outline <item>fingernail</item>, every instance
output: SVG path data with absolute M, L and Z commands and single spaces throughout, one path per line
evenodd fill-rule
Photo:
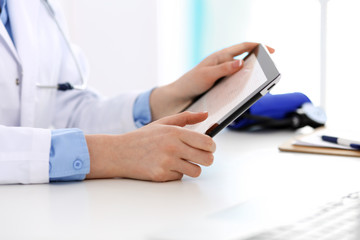
M 232 67 L 236 69 L 237 67 L 238 69 L 240 62 L 239 64 L 239 60 L 237 60 L 232 63 Z
M 232 65 L 234 69 L 235 68 L 236 69 L 240 67 L 241 66 L 243 61 L 241 60 L 238 60 L 234 61 Z

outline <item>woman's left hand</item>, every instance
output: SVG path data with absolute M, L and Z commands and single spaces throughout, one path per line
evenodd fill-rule
M 248 42 L 238 44 L 219 51 L 212 54 L 206 58 L 195 67 L 176 81 L 168 85 L 157 88 L 151 93 L 150 102 L 153 121 L 158 119 L 181 111 L 193 101 L 193 99 L 206 91 L 212 87 L 218 79 L 232 74 L 240 70 L 243 66 L 243 60 L 236 60 L 234 57 L 250 51 L 256 47 L 259 43 Z M 270 53 L 274 52 L 274 48 L 267 47 Z

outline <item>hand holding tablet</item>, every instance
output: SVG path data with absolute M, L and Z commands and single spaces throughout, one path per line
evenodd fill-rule
M 186 128 L 202 133 L 204 133 L 212 137 L 214 136 L 243 113 L 253 104 L 270 90 L 280 79 L 280 74 L 274 64 L 265 46 L 260 44 L 248 54 L 244 60 L 244 65 L 242 69 L 232 75 L 220 80 L 209 90 L 192 103 L 185 111 L 198 112 L 208 111 L 209 116 L 205 121 L 194 125 L 188 125 Z

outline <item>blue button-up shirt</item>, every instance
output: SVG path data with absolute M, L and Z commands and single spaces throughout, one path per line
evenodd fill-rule
M 8 16 L 7 5 L 7 0 L 0 0 L 0 5 L 1 11 L 0 18 L 6 29 L 11 39 L 13 40 L 11 28 L 10 23 Z
M 49 157 L 49 173 L 50 181 L 66 181 L 83 180 L 90 171 L 90 158 L 84 134 L 80 129 L 59 129 L 57 130 L 52 130 L 51 143 L 51 147 Z M 145 125 L 151 121 L 151 114 L 149 100 L 152 89 L 138 96 L 135 102 L 133 109 L 133 115 L 134 121 L 137 127 L 140 127 Z M 11 39 L 13 40 L 10 22 L 7 9 L 7 0 L 0 0 L 0 5 L 1 9 L 0 18 L 6 29 Z

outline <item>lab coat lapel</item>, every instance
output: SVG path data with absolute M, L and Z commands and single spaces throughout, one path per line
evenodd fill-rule
M 5 27 L 1 22 L 0 24 L 0 38 L 2 38 L 6 47 L 7 47 L 17 62 L 20 63 L 19 60 L 19 58 L 15 47 Z
M 34 126 L 36 95 L 36 82 L 39 75 L 38 50 L 39 52 L 38 37 L 38 12 L 40 5 L 40 0 L 12 0 L 8 2 L 8 7 L 10 20 L 13 36 L 17 51 L 21 64 L 20 74 L 21 88 L 21 126 L 27 126 L 31 127 Z

